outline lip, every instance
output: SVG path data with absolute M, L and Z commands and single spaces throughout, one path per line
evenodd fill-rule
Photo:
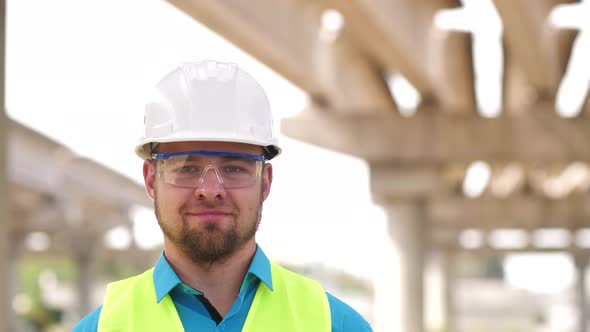
M 187 216 L 195 218 L 202 221 L 210 221 L 214 222 L 216 221 L 220 221 L 232 215 L 231 214 L 231 213 L 225 211 L 219 210 L 200 210 L 202 211 L 188 212 L 186 214 Z

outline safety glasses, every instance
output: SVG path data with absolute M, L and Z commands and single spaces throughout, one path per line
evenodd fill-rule
M 250 186 L 256 183 L 261 176 L 265 156 L 225 151 L 196 150 L 198 151 L 188 151 L 168 153 L 152 153 L 151 158 L 158 161 L 157 172 L 166 183 L 181 187 L 194 188 L 200 187 L 203 183 L 209 171 L 214 171 L 217 181 L 222 184 L 225 189 L 232 189 L 246 187 Z

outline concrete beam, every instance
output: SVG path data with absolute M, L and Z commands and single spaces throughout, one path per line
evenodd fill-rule
M 373 199 L 378 204 L 384 204 L 391 201 L 410 199 L 417 199 L 425 197 L 447 196 L 453 194 L 454 181 L 450 180 L 443 170 L 434 167 L 430 167 L 419 165 L 392 165 L 389 163 L 372 163 L 370 166 L 370 187 Z
M 428 63 L 429 73 L 434 86 L 435 94 L 442 110 L 446 112 L 455 113 L 475 113 L 477 108 L 476 103 L 474 83 L 475 81 L 472 54 L 472 43 L 471 34 L 459 32 L 447 32 L 438 31 L 432 28 L 432 34 L 430 40 L 430 47 L 426 52 L 429 58 Z
M 11 208 L 13 224 L 12 229 L 16 232 L 27 233 L 35 231 L 44 232 L 51 236 L 62 233 L 64 229 L 74 232 L 77 228 L 84 228 L 100 234 L 114 227 L 124 225 L 131 225 L 132 221 L 128 215 L 128 210 L 107 204 L 93 204 L 92 202 L 84 201 L 75 202 L 71 201 L 64 201 L 59 203 L 39 205 L 35 210 L 27 210 L 17 207 Z M 84 204 L 86 206 L 63 206 L 67 204 L 77 205 Z M 74 214 L 79 214 L 80 218 L 70 218 Z M 67 239 L 60 239 L 61 242 L 69 240 Z
M 457 231 L 462 229 L 477 228 L 486 230 L 497 228 L 514 228 L 531 229 L 551 227 L 574 229 L 590 227 L 590 198 L 584 195 L 574 195 L 568 198 L 559 200 L 552 200 L 547 198 L 520 196 L 512 196 L 508 199 L 481 198 L 477 199 L 472 199 L 460 197 L 451 197 L 432 199 L 427 206 L 427 218 L 431 224 L 437 227 L 448 227 Z
M 399 72 L 411 82 L 420 93 L 423 100 L 427 102 L 437 100 L 444 110 L 455 112 L 459 111 L 466 112 L 475 110 L 475 103 L 473 83 L 473 69 L 471 57 L 471 39 L 469 34 L 437 31 L 432 25 L 432 20 L 437 11 L 458 6 L 457 2 L 452 0 L 419 2 L 408 0 L 387 1 L 383 0 L 370 0 L 342 1 L 332 0 L 328 3 L 343 13 L 346 18 L 347 32 L 364 52 L 381 64 L 385 72 Z
M 97 201 L 106 202 L 119 207 L 129 206 L 134 204 L 148 206 L 152 205 L 144 190 L 143 186 L 120 174 L 88 159 L 78 157 L 68 149 L 44 136 L 13 121 L 8 121 L 8 153 L 9 159 L 8 170 L 13 183 L 22 187 L 48 194 L 59 196 L 70 190 L 75 190 L 86 197 L 92 202 Z
M 433 18 L 439 10 L 457 7 L 461 4 L 456 0 L 426 1 L 398 0 L 394 1 L 384 0 L 359 0 L 388 36 L 390 43 L 400 50 L 403 58 L 397 60 L 399 71 L 405 76 L 411 69 L 423 73 L 427 79 L 432 89 L 432 98 L 428 93 L 421 96 L 427 101 L 434 97 L 443 111 L 465 113 L 472 112 L 476 110 L 470 34 L 438 30 L 433 24 Z
M 574 35 L 570 32 L 562 31 L 551 26 L 548 17 L 553 7 L 559 4 L 573 2 L 566 0 L 542 0 L 533 2 L 525 0 L 494 0 L 495 5 L 502 20 L 507 52 L 522 71 L 528 84 L 533 87 L 536 93 L 548 99 L 554 97 L 564 72 L 571 50 Z
M 313 71 L 317 81 L 321 83 L 324 90 L 324 105 L 347 112 L 371 112 L 398 113 L 383 74 L 378 64 L 372 62 L 370 58 L 366 57 L 350 39 L 346 30 L 333 40 L 320 40 L 313 56 L 317 59 Z
M 454 162 L 470 162 L 476 160 L 484 160 L 490 162 L 514 161 L 547 163 L 581 161 L 590 161 L 590 119 L 586 117 L 574 119 L 564 119 L 556 116 L 552 105 L 538 104 L 529 114 L 517 116 L 505 116 L 493 119 L 482 118 L 476 115 L 449 116 L 435 110 L 420 109 L 415 117 L 405 118 L 392 114 L 344 114 L 327 110 L 309 110 L 296 117 L 283 120 L 281 126 L 282 132 L 292 138 L 366 159 L 370 162 L 388 162 L 404 164 L 436 164 Z
M 348 106 L 355 110 L 388 111 L 395 111 L 395 106 L 378 65 L 365 56 L 357 46 L 351 42 L 346 29 L 329 36 L 321 29 L 321 16 L 325 8 L 323 3 L 306 0 L 288 0 L 282 1 L 258 0 L 243 2 L 225 0 L 212 2 L 196 0 L 169 0 L 176 6 L 234 43 L 309 93 L 314 101 L 334 107 Z
M 168 0 L 175 6 L 221 35 L 281 74 L 298 86 L 307 91 L 312 95 L 318 95 L 322 93 L 322 88 L 318 85 L 312 72 L 314 59 L 310 56 L 316 47 L 318 23 L 317 5 L 310 1 L 301 1 L 289 0 L 279 1 L 265 0 L 237 1 L 223 0 L 217 1 L 195 0 Z
M 416 2 L 408 1 L 385 2 L 377 5 L 377 1 L 347 1 L 329 0 L 328 4 L 342 13 L 346 20 L 346 30 L 356 45 L 372 57 L 378 60 L 383 66 L 391 71 L 399 71 L 409 80 L 424 97 L 432 96 L 432 86 L 427 72 L 419 57 L 424 55 L 423 51 L 426 45 L 422 42 L 427 32 L 423 30 L 417 31 L 404 24 L 404 20 L 409 20 L 416 6 L 411 6 Z M 385 24 L 395 25 L 394 33 L 400 31 L 396 36 L 391 36 Z M 422 28 L 424 24 L 428 23 L 428 18 L 420 18 L 420 22 L 413 23 Z M 390 7 L 395 7 L 395 11 Z M 379 15 L 378 19 L 375 14 Z M 423 38 L 419 38 L 418 34 Z
M 105 167 L 85 158 L 77 158 L 70 161 L 64 168 L 64 183 L 66 187 L 74 192 L 78 193 L 78 196 L 85 195 L 88 199 L 88 203 L 98 203 L 120 208 L 127 208 L 133 205 L 140 205 L 148 207 L 152 207 L 152 202 L 146 194 L 144 186 L 133 181 L 125 176 L 105 168 Z

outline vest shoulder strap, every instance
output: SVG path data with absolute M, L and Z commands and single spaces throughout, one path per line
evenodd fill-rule
M 111 283 L 107 286 L 107 290 L 98 323 L 98 332 L 111 332 L 134 331 L 158 332 L 163 331 L 184 332 L 184 329 L 176 310 L 175 306 L 168 294 L 158 303 L 155 291 L 152 268 L 149 270 L 137 276 Z
M 313 280 L 290 271 L 274 263 L 271 263 L 271 270 L 273 290 L 269 289 L 262 281 L 259 285 L 242 331 L 247 332 L 272 332 L 276 331 L 293 332 L 315 331 L 320 332 L 331 332 L 331 316 L 329 304 L 325 290 L 319 282 Z

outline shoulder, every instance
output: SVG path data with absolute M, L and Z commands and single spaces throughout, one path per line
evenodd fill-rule
M 97 331 L 98 327 L 98 322 L 102 308 L 102 306 L 100 306 L 77 323 L 70 332 L 93 332 Z
M 111 293 L 116 294 L 118 298 L 122 298 L 134 290 L 138 283 L 153 282 L 151 276 L 154 268 L 152 268 L 139 275 L 124 279 L 112 282 L 107 285 L 107 294 Z M 82 319 L 73 327 L 72 332 L 94 332 L 98 330 L 98 325 L 99 319 L 103 310 L 103 306 L 101 305 L 96 309 Z M 108 299 L 105 295 L 105 301 Z
M 372 329 L 368 322 L 355 310 L 347 304 L 326 291 L 330 306 L 332 325 L 332 332 L 371 332 Z
M 289 281 L 287 284 L 294 284 L 305 285 L 305 286 L 297 288 L 297 294 L 302 294 L 305 289 L 310 289 L 306 286 L 310 286 L 314 291 L 314 295 L 319 290 L 327 296 L 330 312 L 332 324 L 332 332 L 372 332 L 372 329 L 367 321 L 355 310 L 347 304 L 324 290 L 323 286 L 317 281 L 284 268 L 279 265 L 273 263 L 272 266 L 274 271 L 280 271 L 283 277 L 288 277 Z
M 317 292 L 321 292 L 323 295 L 323 286 L 319 282 L 315 280 L 300 274 L 292 271 L 282 266 L 275 263 L 271 263 L 272 279 L 273 286 L 275 289 L 278 283 L 279 287 L 288 287 L 292 289 L 300 290 L 300 291 L 312 289 Z

